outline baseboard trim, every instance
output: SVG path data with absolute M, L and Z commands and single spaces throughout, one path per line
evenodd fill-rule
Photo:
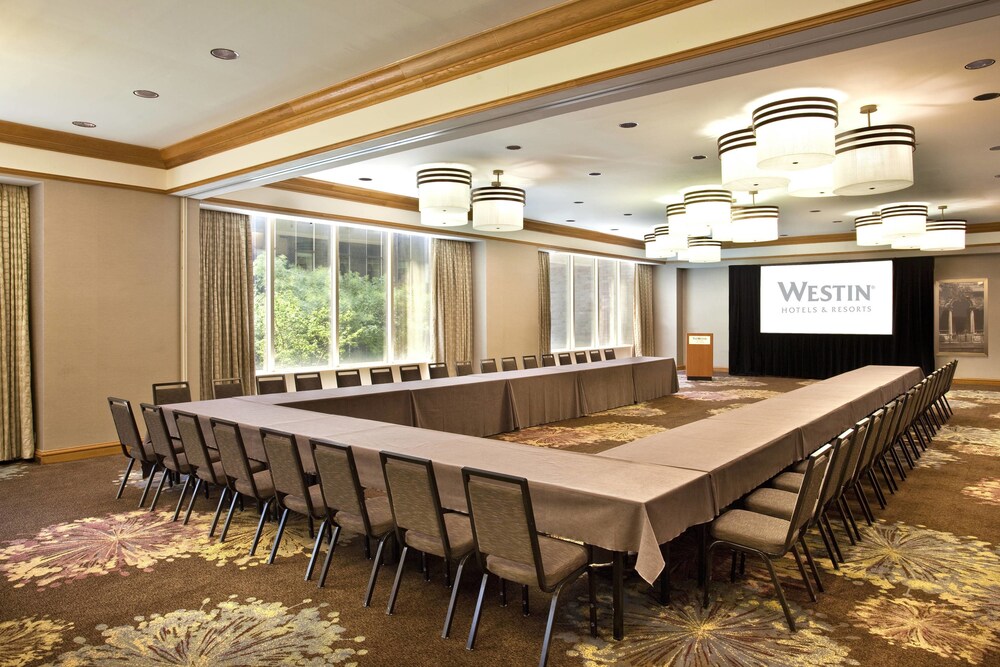
M 50 450 L 37 450 L 35 458 L 41 464 L 59 463 L 121 454 L 121 445 L 117 442 L 107 442 Z
M 996 379 L 974 378 L 956 378 L 952 381 L 954 385 L 977 385 L 996 386 L 1000 386 L 1000 380 Z

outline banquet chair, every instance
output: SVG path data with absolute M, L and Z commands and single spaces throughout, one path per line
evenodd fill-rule
M 541 355 L 542 367 L 551 367 L 557 365 L 556 360 L 554 354 L 549 353 Z
M 589 358 L 591 362 L 597 362 L 602 361 L 601 353 L 600 350 L 589 350 Z
M 180 411 L 174 411 L 173 416 L 189 464 L 193 467 L 196 480 L 195 486 L 184 519 L 184 525 L 188 523 L 200 488 L 202 483 L 221 488 L 220 495 L 210 528 L 208 536 L 213 537 L 226 499 L 229 493 L 227 478 L 217 451 L 208 449 L 201 423 L 197 415 Z M 259 469 L 264 469 L 261 463 Z
M 501 357 L 501 367 L 503 371 L 514 371 L 518 370 L 517 361 L 515 357 Z
M 155 511 L 163 486 L 167 478 L 176 475 L 186 475 L 185 481 L 180 493 L 172 521 L 177 520 L 193 475 L 193 471 L 183 450 L 176 449 L 171 438 L 162 409 L 158 406 L 142 403 L 140 407 L 155 456 L 159 467 L 162 471 L 161 477 L 149 509 L 150 513 Z
M 524 369 L 531 369 L 538 368 L 538 361 L 536 355 L 523 355 L 522 358 L 522 365 Z
M 256 381 L 258 395 L 262 395 L 280 393 L 285 393 L 288 391 L 286 379 L 282 373 L 281 375 L 257 376 Z
M 215 399 L 231 398 L 244 396 L 244 390 L 242 384 L 241 378 L 237 377 L 231 378 L 213 379 L 213 395 Z
M 243 495 L 254 498 L 260 511 L 260 518 L 252 542 L 249 555 L 255 554 L 275 492 L 270 472 L 265 469 L 255 470 L 248 457 L 240 428 L 237 423 L 212 417 L 210 423 L 232 496 L 226 519 L 218 542 L 224 542 L 229 530 L 236 504 Z
M 153 405 L 163 405 L 167 404 L 191 402 L 192 399 L 188 382 L 184 381 L 170 382 L 156 383 L 152 384 Z
M 153 479 L 153 473 L 157 466 L 155 454 L 150 443 L 143 441 L 136 424 L 129 400 L 113 397 L 107 397 L 122 452 L 129 459 L 115 497 L 120 500 L 135 462 L 139 461 L 142 472 L 150 471 L 139 501 L 140 508 L 144 504 Z
M 493 373 L 497 372 L 497 367 L 495 359 L 491 358 L 486 359 L 481 359 L 481 373 Z
M 425 555 L 425 577 L 430 576 L 426 567 L 426 554 L 442 557 L 445 564 L 445 584 L 453 587 L 441 637 L 448 638 L 464 565 L 475 550 L 469 517 L 453 512 L 445 512 L 442 508 L 432 462 L 428 460 L 381 451 L 380 458 L 395 529 L 397 544 L 403 546 L 386 610 L 387 615 L 393 614 L 407 555 L 411 547 Z M 453 559 L 459 562 L 454 582 L 451 582 L 450 564 Z
M 295 387 L 295 391 L 301 391 L 318 390 L 323 389 L 322 379 L 319 372 L 303 372 L 299 373 L 295 373 L 293 377 Z
M 587 363 L 587 355 L 585 351 L 574 351 L 575 363 L 580 364 Z
M 766 565 L 790 630 L 795 633 L 796 626 L 771 560 L 783 557 L 791 550 L 811 598 L 815 601 L 815 595 L 807 577 L 796 545 L 800 541 L 810 518 L 814 516 L 820 499 L 820 492 L 829 466 L 833 447 L 827 443 L 811 454 L 805 475 L 790 519 L 782 519 L 741 509 L 732 509 L 724 512 L 709 525 L 709 533 L 712 540 L 708 546 L 703 570 L 704 588 L 703 607 L 708 607 L 713 551 L 721 545 L 740 552 L 759 556 Z
M 473 374 L 473 370 L 472 366 L 471 361 L 459 361 L 455 363 L 456 368 L 456 372 L 457 376 L 467 376 Z
M 440 379 L 449 377 L 449 372 L 446 363 L 430 363 L 428 366 L 430 379 Z
M 613 348 L 609 348 L 604 350 L 604 356 L 605 360 L 615 360 L 616 358 L 615 352 Z
M 351 369 L 349 370 L 337 370 L 335 373 L 335 380 L 337 388 L 348 387 L 354 387 L 361 386 L 362 383 L 359 369 Z
M 308 522 L 310 537 L 314 537 L 314 519 L 324 520 L 325 514 L 321 491 L 318 484 L 311 484 L 307 480 L 294 434 L 263 428 L 260 431 L 265 455 L 272 479 L 276 506 L 281 510 L 281 516 L 270 554 L 266 563 L 272 564 L 276 556 L 286 525 L 289 512 L 295 512 L 306 517 Z M 316 554 L 315 549 L 307 566 L 307 574 L 313 570 Z
M 572 364 L 572 357 L 568 352 L 558 353 L 558 360 L 560 366 Z
M 477 557 L 483 573 L 466 649 L 474 649 L 488 578 L 492 574 L 504 581 L 512 581 L 525 587 L 534 586 L 552 595 L 539 663 L 540 667 L 546 665 L 558 601 L 563 589 L 586 571 L 588 576 L 590 636 L 597 637 L 596 587 L 590 549 L 586 546 L 540 534 L 536 528 L 528 482 L 522 478 L 465 467 L 462 472 Z
M 383 384 L 391 384 L 395 382 L 391 367 L 378 367 L 369 369 L 370 380 L 372 385 Z
M 365 607 L 369 606 L 379 570 L 382 563 L 385 543 L 395 533 L 387 496 L 365 497 L 365 491 L 360 482 L 352 448 L 335 442 L 319 439 L 310 439 L 310 445 L 321 490 L 325 520 L 319 529 L 313 551 L 313 561 L 318 553 L 326 531 L 330 531 L 328 550 L 318 581 L 318 587 L 322 588 L 325 584 L 334 552 L 342 529 L 364 536 L 366 553 L 370 552 L 369 540 L 377 540 L 377 548 L 363 603 Z M 311 575 L 311 567 L 306 574 L 307 581 Z
M 419 365 L 413 364 L 415 365 L 403 365 L 399 366 L 400 381 L 403 382 L 416 381 L 423 380 L 421 370 Z

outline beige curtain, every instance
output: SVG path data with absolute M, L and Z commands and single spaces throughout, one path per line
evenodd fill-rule
M 29 191 L 27 187 L 0 184 L 0 461 L 31 459 L 34 455 L 34 446 L 29 319 L 30 252 Z
M 639 356 L 654 356 L 653 304 L 653 266 L 646 264 L 636 264 L 635 273 L 633 327 L 635 354 Z
M 255 389 L 252 246 L 249 216 L 240 214 L 202 209 L 200 216 L 200 304 L 201 320 L 200 343 L 201 361 L 200 365 L 201 399 L 213 398 L 212 383 L 214 379 L 240 377 L 245 394 L 252 394 Z
M 538 252 L 538 288 L 539 310 L 539 348 L 540 354 L 547 354 L 551 352 L 551 306 L 550 283 L 550 257 L 548 252 Z
M 434 315 L 433 335 L 436 361 L 447 363 L 451 374 L 455 373 L 455 361 L 472 361 L 473 345 L 472 304 L 473 295 L 472 284 L 472 263 L 471 244 L 465 242 L 434 239 L 432 246 Z

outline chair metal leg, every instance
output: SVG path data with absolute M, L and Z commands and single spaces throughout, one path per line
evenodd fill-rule
M 186 478 L 179 497 L 172 520 L 172 521 L 176 522 L 179 517 L 184 498 L 189 487 L 192 475 L 193 474 L 188 474 Z
M 392 539 L 395 544 L 395 534 L 391 532 L 382 536 L 378 543 L 376 553 L 371 572 L 365 598 L 363 602 L 363 607 L 368 607 L 370 604 L 377 578 L 383 559 L 384 547 L 387 541 Z
M 825 592 L 814 560 L 803 535 L 800 538 L 800 543 L 816 584 L 817 591 L 821 593 Z
M 565 584 L 565 582 L 557 587 L 554 591 L 551 598 L 550 607 L 543 639 L 543 643 L 539 663 L 539 667 L 546 667 L 551 637 L 559 596 Z
M 324 519 L 320 526 L 319 530 L 315 537 L 314 544 L 310 559 L 308 563 L 304 579 L 305 581 L 309 581 L 312 575 L 319 550 L 329 523 L 328 519 Z
M 816 602 L 817 599 L 815 591 L 807 575 L 800 555 L 796 546 L 792 545 L 791 551 L 795 560 L 801 577 L 810 597 L 811 601 Z
M 821 517 L 817 522 L 817 528 L 834 569 L 839 569 L 839 565 L 837 557 L 827 536 L 822 521 Z
M 796 627 L 786 600 L 780 583 L 770 560 L 765 556 L 763 559 L 771 577 L 777 596 L 782 607 L 789 627 L 792 632 L 796 632 Z
M 871 507 L 867 498 L 863 493 L 858 493 L 855 489 L 855 496 L 862 510 L 866 522 L 869 526 L 873 525 L 875 519 Z M 842 496 L 846 498 L 846 494 Z
M 857 541 L 851 529 L 846 516 L 840 504 L 834 503 L 835 507 L 843 525 L 851 545 L 856 545 Z
M 202 483 L 201 478 L 196 478 L 195 484 L 189 504 L 184 517 L 183 525 L 187 525 L 189 521 L 198 493 Z
M 116 499 L 120 499 L 122 495 L 127 482 L 135 462 L 135 459 L 130 457 L 129 459 L 116 495 Z
M 241 494 L 233 489 L 231 492 L 233 496 L 224 525 L 223 529 L 220 535 L 219 541 L 220 543 L 224 542 L 228 532 L 237 502 L 241 500 Z
M 335 551 L 341 528 L 339 525 L 335 525 L 331 536 L 328 548 L 328 553 L 324 561 L 323 567 L 318 582 L 318 588 L 324 587 L 325 583 L 332 559 L 333 555 Z
M 466 650 L 473 650 L 475 642 L 482 610 L 485 593 L 488 581 L 489 574 L 484 572 L 482 578 L 473 617 L 467 642 Z
M 408 553 L 408 546 L 404 545 L 403 547 L 393 585 L 390 593 L 390 597 L 387 605 L 386 614 L 388 615 L 392 615 L 394 608 L 405 563 L 406 557 Z
M 268 516 L 268 513 L 271 503 L 269 499 L 263 503 L 258 524 L 249 553 L 250 556 L 254 556 L 262 534 L 263 526 Z
M 461 578 L 465 563 L 474 552 L 469 551 L 458 563 L 455 579 L 453 586 L 447 611 L 443 630 L 441 637 L 446 640 L 449 636 L 455 608 L 457 595 L 460 585 Z
M 164 483 L 170 475 L 170 471 L 164 468 L 162 471 L 161 477 L 149 509 L 150 512 L 154 512 L 164 484 Z
M 144 506 L 146 499 L 157 470 L 158 470 L 158 466 L 155 463 L 151 468 L 145 485 L 138 504 L 140 508 Z
M 229 492 L 228 487 L 223 487 L 219 499 L 210 529 L 209 538 L 213 537 L 218 523 L 225 500 Z
M 855 518 L 849 504 L 845 498 L 841 497 L 835 501 L 843 508 L 843 511 L 849 522 L 857 541 L 861 542 L 863 539 L 858 528 Z
M 285 508 L 282 513 L 271 551 L 266 564 L 273 564 L 274 559 L 276 556 L 286 524 L 290 509 Z
M 832 545 L 836 554 L 836 560 L 840 562 L 844 562 L 844 558 L 840 548 L 839 543 L 833 530 L 832 526 L 826 513 L 821 516 L 821 521 L 825 526 Z

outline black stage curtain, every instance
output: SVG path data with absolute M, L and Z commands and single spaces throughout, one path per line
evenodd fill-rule
M 893 259 L 894 302 L 893 335 L 760 334 L 760 266 L 730 266 L 729 271 L 730 350 L 729 371 L 731 375 L 758 375 L 823 379 L 870 364 L 921 366 L 926 374 L 934 369 L 933 345 L 934 307 L 934 257 L 917 257 Z

